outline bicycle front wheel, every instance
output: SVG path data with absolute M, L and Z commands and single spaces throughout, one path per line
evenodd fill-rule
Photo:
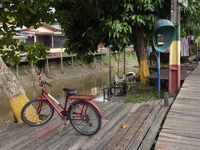
M 90 136 L 95 134 L 100 130 L 101 126 L 101 118 L 99 113 L 95 107 L 94 106 L 87 102 L 82 101 L 78 101 L 71 105 L 74 107 L 70 106 L 68 113 L 69 111 L 69 115 L 70 121 L 75 130 L 84 135 Z
M 35 99 L 30 101 L 23 107 L 23 108 L 21 112 L 21 117 L 24 122 L 25 123 L 31 126 L 37 126 L 42 125 L 48 122 L 52 117 L 54 113 L 54 109 L 48 101 L 43 100 L 43 102 L 40 100 Z

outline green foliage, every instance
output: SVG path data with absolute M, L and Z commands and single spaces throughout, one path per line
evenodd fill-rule
M 20 45 L 16 46 L 17 47 L 11 46 L 10 47 L 11 50 L 0 51 L 1 55 L 2 53 L 2 60 L 3 58 L 4 62 L 7 62 L 12 66 L 21 64 L 20 63 L 21 58 L 18 54 L 18 52 L 22 51 L 27 53 L 26 60 L 29 60 L 30 65 L 32 63 L 30 62 L 36 63 L 40 60 L 37 59 L 42 57 L 44 58 L 49 55 L 46 51 L 49 47 L 48 46 L 44 46 L 40 44 L 37 42 L 33 45 L 28 46 L 30 45 L 27 43 L 21 42 Z
M 47 0 L 35 0 L 31 1 L 6 1 L 1 3 L 0 12 L 0 23 L 4 24 L 0 27 L 0 35 L 3 36 L 0 40 L 0 52 L 3 56 L 3 60 L 13 66 L 19 64 L 21 59 L 17 54 L 17 53 L 23 49 L 24 51 L 28 53 L 27 59 L 31 64 L 32 60 L 35 64 L 38 61 L 36 57 L 41 58 L 41 57 L 45 58 L 47 54 L 44 50 L 48 49 L 46 48 L 48 47 L 42 47 L 42 45 L 38 43 L 35 43 L 35 45 L 28 46 L 28 44 L 22 43 L 19 45 L 13 40 L 13 36 L 16 35 L 16 27 L 22 27 L 24 26 L 29 28 L 29 27 L 33 26 L 35 29 L 44 25 L 40 22 L 45 22 L 47 23 L 51 21 L 54 21 L 54 16 L 52 10 L 51 12 L 52 7 L 51 7 L 53 3 L 51 1 Z M 5 45 L 11 51 L 3 51 L 4 47 Z
M 199 25 L 200 19 L 199 17 L 200 13 L 200 1 L 198 0 L 188 0 L 188 7 L 181 7 L 181 27 L 182 25 L 181 32 L 181 36 L 184 37 L 188 36 L 189 35 L 199 35 L 200 33 L 200 29 Z
M 19 66 L 18 69 L 18 74 L 19 76 L 26 75 L 30 72 L 30 67 L 29 67 L 22 65 L 23 66 Z
M 104 0 L 98 1 L 85 1 L 74 0 L 72 1 L 61 1 L 63 2 L 55 1 L 55 7 L 56 11 L 55 14 L 63 29 L 65 34 L 68 39 L 66 44 L 63 46 L 69 46 L 66 50 L 67 52 L 71 52 L 79 54 L 88 55 L 90 50 L 93 54 L 97 49 L 97 45 L 101 42 L 105 43 L 104 46 L 113 45 L 112 49 L 117 50 L 123 50 L 129 40 L 129 36 L 139 28 L 145 28 L 145 30 L 149 32 L 153 28 L 153 24 L 157 21 L 162 11 L 163 16 L 167 14 L 164 8 L 170 8 L 170 1 L 158 0 L 155 1 L 151 0 L 146 1 L 140 0 L 108 1 Z M 167 5 L 168 7 L 164 6 Z
M 12 38 L 16 32 L 15 27 L 29 27 L 33 26 L 35 29 L 42 26 L 41 22 L 51 23 L 56 17 L 62 28 L 64 33 L 68 40 L 64 45 L 67 53 L 72 53 L 77 54 L 77 57 L 83 57 L 83 62 L 91 63 L 93 59 L 92 53 L 96 52 L 98 43 L 103 42 L 105 47 L 112 45 L 112 50 L 116 50 L 121 51 L 130 42 L 134 43 L 137 49 L 138 43 L 144 43 L 144 38 L 137 39 L 137 35 L 143 35 L 147 37 L 152 37 L 152 34 L 154 23 L 160 19 L 170 19 L 170 14 L 171 0 L 125 0 L 123 1 L 119 0 L 111 1 L 103 0 L 99 1 L 87 0 L 61 0 L 57 1 L 47 0 L 33 0 L 31 1 L 10 1 L 2 2 L 0 9 L 0 21 L 3 25 L 0 28 L 0 34 L 4 37 L 0 39 L 0 49 L 2 50 L 4 46 L 10 47 L 12 51 L 19 51 L 19 45 L 16 44 Z M 200 7 L 199 0 L 189 0 L 189 8 L 181 7 L 181 22 L 185 28 L 182 34 L 186 35 L 188 29 L 192 29 L 183 24 L 189 20 L 193 20 L 195 25 L 194 29 L 195 33 L 199 33 L 199 29 L 197 25 L 199 21 Z M 7 52 L 4 59 L 13 65 L 19 63 L 20 59 L 14 52 Z M 30 46 L 29 50 L 25 48 L 30 52 L 28 57 L 29 61 L 38 62 L 34 54 L 44 58 L 46 53 L 39 53 L 35 51 L 34 46 Z M 37 45 L 38 51 L 42 49 L 41 46 Z M 139 51 L 135 51 L 138 53 L 144 50 L 142 47 Z M 4 11 L 5 7 L 8 11 Z M 12 26 L 8 27 L 8 24 Z M 55 9 L 55 11 L 51 10 Z
M 109 54 L 107 54 L 103 56 L 103 63 L 107 65 L 109 65 Z M 115 62 L 115 56 L 113 55 L 111 55 L 111 64 L 112 64 L 114 60 Z

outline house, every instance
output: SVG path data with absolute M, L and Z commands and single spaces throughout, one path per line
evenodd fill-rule
M 25 28 L 27 27 L 20 28 L 16 28 L 16 30 L 18 33 L 22 33 L 24 36 L 29 37 L 24 41 L 30 44 L 33 44 L 38 41 L 38 42 L 44 46 L 48 46 L 50 47 L 49 51 L 59 50 L 66 41 L 66 37 L 62 33 L 61 28 L 59 24 L 54 24 L 50 25 L 43 23 L 43 26 L 36 29 L 33 28 L 35 27 Z

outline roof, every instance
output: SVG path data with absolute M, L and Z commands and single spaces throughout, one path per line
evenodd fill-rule
M 27 33 L 40 34 L 41 36 L 41 34 L 45 35 L 43 34 L 47 35 L 46 34 L 62 35 L 61 26 L 56 24 L 57 25 L 50 25 L 43 23 L 43 26 L 36 29 L 35 30 L 33 26 L 29 28 L 28 28 L 24 26 L 21 28 L 16 28 L 16 31 L 23 33 Z
M 50 25 L 43 23 L 43 27 L 45 27 L 55 32 L 61 32 L 61 26 L 59 25 Z M 24 26 L 21 28 L 17 27 L 16 30 L 19 31 L 26 31 L 31 28 L 33 28 L 33 26 L 29 28 L 28 28 Z

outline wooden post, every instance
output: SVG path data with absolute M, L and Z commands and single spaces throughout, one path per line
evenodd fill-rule
M 46 75 L 48 79 L 49 77 L 49 68 L 48 57 L 46 57 L 46 62 L 45 66 L 46 70 Z
M 190 53 L 189 56 L 193 55 L 192 54 L 191 44 L 191 40 L 189 40 L 189 49 Z M 188 29 L 188 36 L 190 36 L 190 33 Z
M 61 57 L 60 60 L 61 58 L 61 69 L 62 75 L 64 73 L 63 70 L 63 62 L 62 53 L 62 49 L 60 49 L 60 50 L 61 55 L 60 53 Z
M 197 44 L 195 42 L 195 34 L 194 30 L 193 21 L 192 22 L 192 26 L 194 39 L 195 48 L 196 54 L 196 62 L 198 65 L 198 51 Z
M 53 38 L 53 34 L 51 37 L 52 43 L 52 47 L 54 47 Z
M 34 72 L 33 68 L 34 70 L 33 65 L 33 60 L 31 63 L 32 75 L 32 80 L 31 78 L 32 82 L 34 78 Z
M 102 51 L 103 45 L 101 45 L 101 60 L 103 60 L 103 56 Z
M 73 69 L 73 52 L 71 55 L 71 69 Z
M 83 68 L 83 54 L 82 57 L 81 65 Z
M 197 43 L 195 43 L 196 56 L 196 62 L 198 66 L 198 50 Z
M 118 69 L 117 74 L 119 77 L 119 64 L 120 56 L 120 52 L 118 52 Z
M 110 51 L 111 48 L 109 46 L 109 87 L 111 84 L 111 57 L 110 54 L 111 56 Z
M 105 103 L 105 89 L 103 89 L 103 100 Z
M 115 61 L 117 61 L 117 51 L 115 51 Z
M 169 106 L 169 96 L 168 92 L 165 92 L 164 95 L 164 106 L 167 106 L 165 107 Z
M 95 54 L 93 52 L 94 62 L 94 67 L 96 67 L 96 63 Z
M 18 65 L 16 65 L 16 75 L 18 79 Z
M 124 76 L 125 74 L 125 48 L 124 50 Z

